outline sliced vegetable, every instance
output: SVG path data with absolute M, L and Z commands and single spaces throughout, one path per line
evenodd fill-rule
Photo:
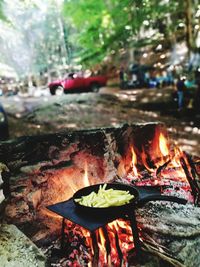
M 97 193 L 93 191 L 89 195 L 83 196 L 80 198 L 74 200 L 79 203 L 81 205 L 91 207 L 96 207 L 103 208 L 101 207 L 120 206 L 129 203 L 134 197 L 129 191 L 121 190 L 110 188 L 111 189 L 106 189 L 107 184 L 105 184 L 102 186 L 100 185 Z

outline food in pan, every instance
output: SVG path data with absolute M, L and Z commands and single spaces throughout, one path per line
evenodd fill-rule
M 104 186 L 100 185 L 97 193 L 93 191 L 88 195 L 84 196 L 74 200 L 77 202 L 81 205 L 89 207 L 93 207 L 102 208 L 114 206 L 121 206 L 126 204 L 130 202 L 134 197 L 134 195 L 130 194 L 128 190 L 127 191 L 123 190 L 113 189 L 115 188 L 106 189 L 107 184 L 102 185 Z

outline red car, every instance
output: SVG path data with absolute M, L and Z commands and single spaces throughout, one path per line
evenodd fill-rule
M 68 78 L 61 80 L 57 80 L 52 82 L 48 84 L 48 86 L 52 95 L 64 93 L 81 92 L 87 92 L 91 91 L 94 92 L 98 92 L 99 88 L 106 85 L 107 81 L 107 78 L 104 76 L 91 76 L 86 78 L 84 77 L 77 77 L 73 74 L 69 74 L 68 77 Z

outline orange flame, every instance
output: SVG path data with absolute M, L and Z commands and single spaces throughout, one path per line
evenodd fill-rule
M 85 162 L 84 172 L 84 176 L 83 180 L 84 186 L 89 186 L 90 184 L 88 176 L 88 165 L 86 161 Z
M 171 163 L 173 167 L 179 167 L 181 166 L 180 159 L 180 158 L 183 154 L 182 149 L 176 146 L 175 145 L 172 157 Z
M 91 185 L 90 184 L 90 183 L 88 175 L 88 165 L 86 161 L 85 160 L 84 167 L 84 171 L 83 173 L 83 169 L 79 168 L 75 169 L 74 167 L 66 169 L 57 170 L 52 177 L 47 173 L 50 177 L 48 184 L 48 190 L 47 190 L 43 192 L 44 200 L 41 207 L 42 211 L 42 214 L 46 214 L 50 217 L 59 218 L 59 216 L 58 216 L 53 213 L 48 211 L 45 207 L 54 203 L 64 201 L 68 199 L 78 190 L 83 187 Z M 80 175 L 82 179 L 77 179 Z
M 129 222 L 121 219 L 119 219 L 115 221 L 108 225 L 112 231 L 116 232 L 119 237 L 118 241 L 119 243 L 120 248 L 123 254 L 123 258 L 125 261 L 126 263 L 127 259 L 128 253 L 132 248 L 133 250 L 134 245 L 132 231 L 131 227 Z M 109 232 L 110 234 L 110 231 Z
M 127 221 L 124 221 L 123 219 L 119 219 L 107 224 L 106 228 L 107 230 L 108 238 L 110 245 L 110 250 L 109 252 L 107 251 L 105 234 L 102 228 L 100 228 L 96 231 L 97 245 L 98 243 L 99 253 L 99 266 L 114 266 L 118 267 L 121 266 L 120 263 L 120 259 L 118 253 L 117 245 L 116 240 L 116 235 L 118 235 L 118 245 L 123 255 L 123 260 L 126 264 L 127 260 L 128 253 L 134 246 L 132 232 L 130 225 Z M 84 234 L 82 235 L 86 237 L 86 245 L 91 248 L 91 251 L 94 256 L 94 250 L 91 236 L 89 231 L 86 230 L 82 228 L 82 233 Z M 90 264 L 92 264 L 91 261 Z M 90 266 L 92 265 L 87 265 Z
M 98 245 L 99 247 L 99 251 L 102 255 L 102 257 L 105 264 L 107 261 L 107 257 L 106 244 L 106 240 L 104 236 L 104 234 L 102 228 L 100 228 L 99 230 L 98 228 L 98 233 L 97 233 L 99 237 Z
M 167 143 L 167 139 L 164 137 L 163 133 L 160 133 L 159 138 L 159 145 L 160 151 L 161 153 L 164 157 L 169 155 L 169 151 Z
M 138 172 L 136 167 L 137 161 L 137 157 L 135 152 L 133 146 L 131 148 L 132 158 L 132 162 L 131 166 L 132 164 L 132 169 L 134 176 L 138 176 Z
M 151 145 L 149 153 L 151 160 L 155 161 L 154 162 L 154 165 L 157 167 L 164 164 L 169 158 L 169 151 L 167 138 L 166 138 L 164 133 L 159 129 L 156 129 L 153 141 L 152 140 Z

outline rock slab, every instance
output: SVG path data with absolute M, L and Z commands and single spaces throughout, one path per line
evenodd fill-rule
M 0 227 L 0 262 L 1 267 L 45 267 L 46 258 L 43 254 L 30 239 L 25 236 L 16 226 L 12 225 L 5 224 L 1 224 Z

